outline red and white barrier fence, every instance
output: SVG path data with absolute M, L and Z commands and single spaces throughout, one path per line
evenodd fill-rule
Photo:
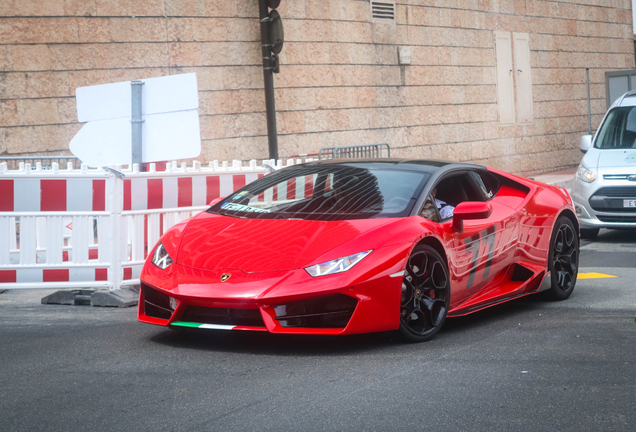
M 241 161 L 219 163 L 215 161 L 204 167 L 196 161 L 192 166 L 168 164 L 165 171 L 157 172 L 151 163 L 149 172 L 140 172 L 135 164 L 132 170 L 122 171 L 120 166 L 101 169 L 88 169 L 84 164 L 78 171 L 69 166 L 63 171 L 54 163 L 51 170 L 43 170 L 39 164 L 33 169 L 27 164 L 22 164 L 18 170 L 7 170 L 6 163 L 0 164 L 0 288 L 77 288 L 104 287 L 115 289 L 125 285 L 138 284 L 140 270 L 147 255 L 163 233 L 173 225 L 205 209 L 212 199 L 228 195 L 247 184 L 268 173 L 268 169 L 252 161 L 245 167 Z M 291 195 L 307 194 L 307 185 L 296 184 L 292 184 L 270 196 L 264 196 L 263 200 L 283 201 Z M 265 161 L 269 166 L 274 166 L 274 161 Z M 279 160 L 275 168 L 283 168 Z M 294 160 L 288 160 L 287 165 L 293 165 Z

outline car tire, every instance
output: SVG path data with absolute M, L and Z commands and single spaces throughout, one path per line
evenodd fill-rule
M 548 261 L 548 267 L 550 272 L 551 282 L 551 287 L 546 293 L 550 299 L 559 301 L 567 299 L 572 293 L 576 283 L 578 272 L 579 248 L 579 243 L 574 225 L 570 219 L 565 216 L 560 216 L 557 221 L 552 232 Z
M 587 229 L 580 229 L 580 235 L 582 239 L 589 239 L 591 240 L 596 239 L 599 233 L 600 229 L 598 228 L 591 228 Z
M 416 246 L 408 259 L 402 284 L 400 303 L 400 325 L 398 334 L 403 341 L 410 342 L 422 342 L 430 339 L 440 330 L 444 323 L 447 315 L 450 302 L 450 281 L 447 264 L 443 257 L 432 246 L 421 244 Z

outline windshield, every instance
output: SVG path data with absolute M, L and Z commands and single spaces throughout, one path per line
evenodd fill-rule
M 636 148 L 636 107 L 618 107 L 610 111 L 606 119 L 600 129 L 595 143 L 595 147 L 601 149 L 629 149 Z
M 234 217 L 262 219 L 340 220 L 399 217 L 405 217 L 409 214 L 429 174 L 422 172 L 381 168 L 377 169 L 339 164 L 332 165 L 314 165 L 291 167 L 268 175 L 248 185 L 211 207 L 208 212 Z

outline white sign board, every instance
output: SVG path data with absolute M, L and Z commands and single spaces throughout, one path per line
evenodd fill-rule
M 201 151 L 196 74 L 191 73 L 143 80 L 142 97 L 142 162 L 149 162 L 198 157 Z M 78 88 L 76 92 L 78 115 L 79 122 L 88 122 L 71 141 L 69 150 L 90 166 L 104 166 L 116 164 L 130 164 L 132 159 L 131 144 L 132 131 L 131 124 L 131 82 L 109 84 Z

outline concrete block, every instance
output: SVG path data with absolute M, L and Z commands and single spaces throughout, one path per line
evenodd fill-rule
M 169 40 L 175 42 L 188 42 L 196 40 L 201 41 L 206 39 L 194 39 L 193 32 L 194 24 L 197 20 L 189 18 L 174 18 L 167 21 L 167 29 Z
M 176 43 L 172 43 L 170 46 L 170 65 L 174 67 L 193 66 L 199 66 L 203 64 L 202 59 L 202 47 L 200 44 Z
M 151 42 L 162 42 L 167 40 L 166 20 L 164 18 L 139 18 L 139 35 L 140 41 Z
M 134 44 L 131 44 L 133 62 L 136 62 L 136 67 L 159 67 L 166 66 L 169 62 L 169 51 L 167 45 L 163 44 L 145 43 L 138 43 Z
M 12 49 L 13 70 L 19 71 L 48 70 L 51 68 L 51 59 L 48 45 L 14 45 Z
M 5 100 L 0 102 L 0 126 L 12 126 L 16 125 L 18 120 L 17 109 L 17 100 Z
M 224 127 L 223 122 L 223 118 L 220 116 L 211 116 L 202 114 L 200 117 L 200 126 L 201 138 L 204 140 L 218 139 L 222 139 L 226 136 Z
M 58 124 L 60 121 L 57 109 L 57 100 L 53 99 L 22 99 L 18 101 L 17 106 L 18 120 L 20 125 L 29 125 Z
M 205 16 L 205 3 L 201 0 L 166 0 L 164 4 L 167 16 Z
M 97 14 L 97 9 L 94 1 L 88 2 L 84 0 L 65 0 L 63 6 L 65 15 L 80 16 L 93 16 Z
M 109 32 L 112 42 L 126 42 L 141 41 L 139 33 L 140 18 L 121 17 L 122 18 L 110 18 L 108 22 Z
M 48 69 L 59 70 L 91 69 L 95 67 L 94 58 L 99 58 L 104 54 L 101 52 L 106 50 L 105 46 L 99 45 L 94 46 L 81 44 L 63 44 L 61 45 L 52 45 L 50 49 L 50 58 L 47 65 L 43 65 L 37 69 L 50 70 Z M 100 63 L 100 69 L 106 66 Z
M 67 97 L 75 95 L 75 88 L 70 87 L 69 72 L 35 72 L 27 74 L 11 74 L 11 81 L 12 87 L 16 87 L 22 92 L 20 96 L 25 95 L 29 98 Z M 75 113 L 75 121 L 77 116 Z
M 135 287 L 130 287 L 112 290 L 99 290 L 92 293 L 90 297 L 90 305 L 100 307 L 130 307 L 138 305 L 139 291 L 139 286 Z
M 199 35 L 203 34 L 215 37 L 214 39 L 196 39 L 199 40 L 216 40 L 221 41 L 225 40 L 234 41 L 260 41 L 260 26 L 257 20 L 248 21 L 244 19 L 230 19 L 223 19 L 224 23 L 217 19 L 202 19 L 197 21 L 195 35 Z M 213 30 L 213 27 L 219 28 Z
M 211 0 L 205 0 L 204 3 L 206 15 L 209 17 L 235 17 L 239 16 L 238 3 L 242 3 L 244 2 L 239 2 Z M 246 13 L 248 11 L 242 11 Z
M 301 133 L 305 132 L 305 122 L 304 113 L 300 111 L 293 111 L 289 112 L 282 112 L 278 113 L 277 119 L 279 122 L 279 133 L 284 134 Z
M 0 46 L 0 71 L 9 71 L 13 70 L 12 50 L 10 46 Z
M 91 296 L 95 291 L 95 289 L 69 289 L 67 290 L 60 290 L 42 298 L 41 300 L 41 304 L 55 304 L 62 305 L 85 306 L 89 306 L 91 303 Z

